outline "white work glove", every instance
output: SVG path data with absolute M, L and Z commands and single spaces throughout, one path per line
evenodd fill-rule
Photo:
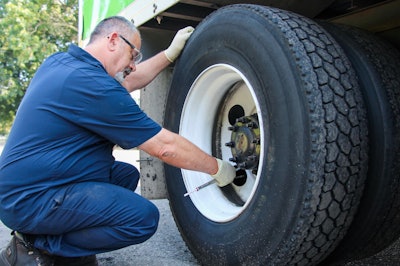
M 217 184 L 219 187 L 223 187 L 233 182 L 233 181 L 236 176 L 236 169 L 229 162 L 223 161 L 217 158 L 216 158 L 218 165 L 218 170 L 216 174 L 212 175 L 212 177 L 216 180 Z
M 171 63 L 175 61 L 176 59 L 180 54 L 186 42 L 193 32 L 194 28 L 190 26 L 188 26 L 178 31 L 175 36 L 170 45 L 164 52 L 167 58 Z

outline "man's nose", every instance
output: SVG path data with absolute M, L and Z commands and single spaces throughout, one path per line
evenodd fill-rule
M 131 72 L 134 72 L 136 69 L 136 65 L 134 61 L 131 61 L 129 65 L 130 69 L 131 67 Z

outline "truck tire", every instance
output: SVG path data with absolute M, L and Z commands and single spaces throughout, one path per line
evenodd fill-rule
M 350 60 L 358 76 L 360 85 L 367 111 L 369 138 L 369 164 L 367 178 L 363 196 L 357 213 L 348 233 L 330 259 L 338 261 L 345 261 L 368 257 L 386 248 L 400 236 L 400 141 L 400 52 L 387 43 L 370 33 L 348 26 L 324 23 L 323 26 L 329 31 L 342 47 Z
M 212 179 L 209 175 L 165 165 L 166 182 L 172 213 L 183 239 L 200 263 L 206 265 L 315 265 L 325 258 L 336 246 L 348 229 L 357 208 L 364 184 L 368 156 L 366 114 L 354 73 L 349 63 L 334 40 L 319 26 L 307 18 L 282 10 L 254 5 L 232 5 L 218 10 L 201 22 L 189 40 L 175 67 L 166 106 L 165 127 L 185 137 L 207 152 L 232 163 L 237 167 L 237 177 L 233 183 L 222 189 L 213 184 L 184 198 L 183 194 Z

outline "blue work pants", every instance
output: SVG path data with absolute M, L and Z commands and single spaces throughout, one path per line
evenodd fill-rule
M 46 250 L 51 254 L 68 257 L 86 256 L 114 250 L 143 242 L 150 238 L 156 231 L 159 219 L 159 212 L 154 204 L 134 192 L 139 180 L 139 172 L 134 166 L 117 161 L 111 171 L 110 183 L 94 182 L 87 182 L 77 183 L 58 188 L 56 193 L 52 193 L 52 203 L 49 209 L 41 210 L 41 220 L 39 224 L 29 230 L 29 234 L 33 234 L 36 236 L 34 244 L 36 248 Z

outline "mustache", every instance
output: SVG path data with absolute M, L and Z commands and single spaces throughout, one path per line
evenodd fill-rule
M 128 76 L 132 71 L 132 69 L 130 68 L 125 68 L 124 70 L 117 73 L 116 74 L 114 77 L 119 83 L 123 83 L 123 82 L 127 75 Z
M 130 68 L 125 68 L 123 71 L 124 77 L 128 76 L 132 71 L 132 69 Z

